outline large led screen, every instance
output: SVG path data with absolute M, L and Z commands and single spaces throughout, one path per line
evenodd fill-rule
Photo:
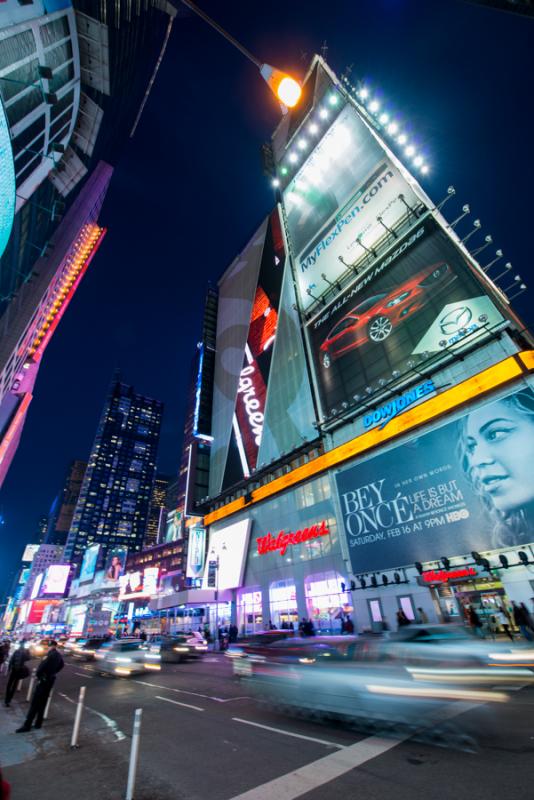
M 357 401 L 390 380 L 408 371 L 431 355 L 460 347 L 490 330 L 502 321 L 502 317 L 481 287 L 461 253 L 430 217 L 418 226 L 385 257 L 343 292 L 312 321 L 307 328 L 323 411 L 329 412 L 346 401 Z
M 97 565 L 100 548 L 99 543 L 86 548 L 81 566 L 79 580 L 79 584 L 91 582 L 93 580 Z
M 117 546 L 108 550 L 104 571 L 105 581 L 118 581 L 125 571 L 128 549 L 124 546 Z
M 414 207 L 419 203 L 410 186 L 388 159 L 375 138 L 353 108 L 347 105 L 284 192 L 284 203 L 286 211 L 289 236 L 295 259 L 296 276 L 301 305 L 306 310 L 314 301 L 313 296 L 321 294 L 364 254 L 366 248 L 371 250 L 381 237 Z
M 527 387 L 501 399 L 476 407 L 457 421 L 449 423 L 361 464 L 349 467 L 336 474 L 336 481 L 353 570 L 357 573 L 380 570 L 470 553 L 508 547 L 522 547 L 534 541 L 534 486 L 531 475 L 534 458 L 534 392 Z
M 47 595 L 64 594 L 69 576 L 70 572 L 70 565 L 55 564 L 48 567 L 45 573 L 41 591 L 41 595 Z

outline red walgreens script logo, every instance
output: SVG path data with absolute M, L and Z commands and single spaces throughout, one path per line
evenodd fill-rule
M 464 568 L 461 568 L 449 570 L 433 570 L 423 573 L 423 580 L 428 583 L 437 582 L 446 582 L 451 579 L 468 578 L 477 576 L 477 571 L 471 567 Z
M 320 523 L 296 532 L 288 532 L 280 531 L 276 537 L 269 533 L 265 536 L 257 539 L 257 549 L 259 554 L 262 555 L 272 552 L 280 551 L 281 556 L 285 555 L 288 547 L 293 545 L 331 534 L 325 520 Z

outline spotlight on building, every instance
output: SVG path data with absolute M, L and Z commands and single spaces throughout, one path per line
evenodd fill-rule
M 395 584 L 400 584 L 401 580 L 401 577 L 399 573 L 395 571 L 393 576 Z
M 480 565 L 481 565 L 482 561 L 482 558 L 480 554 L 476 551 L 471 551 L 471 555 L 475 564 Z
M 441 557 L 441 563 L 442 563 L 445 570 L 449 570 L 450 568 L 450 561 L 449 559 L 445 557 Z
M 382 582 L 384 586 L 387 586 L 389 583 L 389 579 L 387 575 L 383 573 L 382 578 Z
M 351 591 L 357 590 L 356 589 L 356 585 L 354 580 L 351 580 L 350 583 L 350 587 Z
M 499 560 L 503 568 L 507 569 L 509 567 L 509 563 L 507 557 L 503 554 L 499 554 Z
M 372 575 L 371 578 L 371 584 L 373 588 L 376 588 L 378 584 L 377 581 L 376 575 Z
M 529 564 L 529 560 L 528 555 L 525 551 L 521 550 L 519 550 L 517 556 L 518 554 L 519 559 L 524 566 L 525 564 L 525 566 Z
M 359 578 L 359 581 L 362 589 L 365 589 L 367 585 L 365 578 L 363 576 Z
M 416 569 L 420 575 L 423 573 L 423 567 L 422 563 L 417 561 L 414 565 Z

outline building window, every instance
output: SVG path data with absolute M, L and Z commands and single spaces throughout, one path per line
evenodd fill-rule
M 256 632 L 264 629 L 262 610 L 262 595 L 260 589 L 252 590 L 248 588 L 238 593 L 237 606 L 238 626 L 242 634 L 247 634 Z
M 403 611 L 406 616 L 411 622 L 415 621 L 415 611 L 411 595 L 404 596 L 397 596 L 397 598 L 399 609 Z
M 26 58 L 36 51 L 36 45 L 32 30 L 26 30 L 21 32 L 3 40 L 0 49 L 0 69 L 3 69 L 13 63 L 20 61 Z
M 60 40 L 65 38 L 70 35 L 68 20 L 66 16 L 63 16 L 48 23 L 40 27 L 41 37 L 45 48 Z
M 341 622 L 345 615 L 352 612 L 351 600 L 350 595 L 347 591 L 342 592 L 341 583 L 347 584 L 347 579 L 333 571 L 310 576 L 305 579 L 305 591 L 308 616 L 313 622 L 316 629 L 322 632 L 341 632 Z
M 298 628 L 298 614 L 296 596 L 296 588 L 293 581 L 290 579 L 271 583 L 269 592 L 270 596 L 270 618 L 269 622 L 273 624 L 278 628 Z
M 384 620 L 382 607 L 380 599 L 376 598 L 377 599 L 368 599 L 367 603 L 368 603 L 369 614 L 371 623 L 372 630 L 382 630 Z

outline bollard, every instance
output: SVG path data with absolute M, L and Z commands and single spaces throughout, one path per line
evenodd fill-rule
M 48 719 L 49 711 L 53 694 L 53 688 L 52 688 L 49 695 L 45 709 L 43 717 L 44 721 Z
M 78 748 L 78 738 L 81 719 L 85 695 L 86 687 L 82 686 L 80 689 L 73 730 L 72 734 L 70 748 L 74 749 Z
M 126 800 L 133 800 L 133 795 L 135 788 L 136 773 L 137 769 L 141 723 L 142 715 L 142 709 L 138 707 L 135 711 L 131 749 L 128 775 L 128 779 L 126 795 Z
M 29 681 L 28 690 L 26 696 L 26 701 L 30 702 L 36 678 L 36 671 L 35 667 L 32 671 L 31 676 Z
M 19 693 L 22 689 L 23 683 L 23 679 L 20 679 L 17 685 L 17 690 Z

